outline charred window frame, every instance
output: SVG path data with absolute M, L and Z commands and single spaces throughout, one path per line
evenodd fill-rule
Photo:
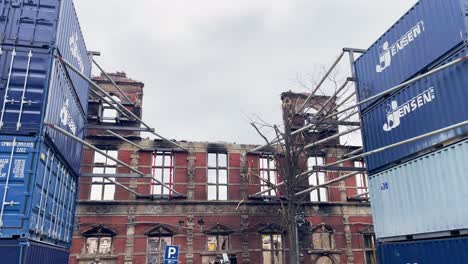
M 147 264 L 162 264 L 164 260 L 164 253 L 166 245 L 172 245 L 173 241 L 173 238 L 176 233 L 173 229 L 168 226 L 164 224 L 157 224 L 155 227 L 144 233 L 147 237 Z
M 90 196 L 90 200 L 113 200 L 115 193 L 115 184 L 112 182 L 102 177 L 92 177 L 91 189 Z M 94 152 L 93 165 L 93 174 L 107 174 L 112 175 L 116 174 L 117 168 L 117 163 L 111 159 L 97 152 Z M 117 158 L 118 154 L 118 150 L 104 149 L 100 151 L 106 152 L 105 154 L 114 158 Z M 115 177 L 108 177 L 112 180 L 115 180 Z
M 357 195 L 363 194 L 368 192 L 368 180 L 367 175 L 363 172 L 364 173 L 360 173 L 355 176 L 356 184 Z M 357 168 L 364 168 L 364 161 L 360 160 L 361 161 L 354 161 L 354 167 Z
M 109 103 L 103 102 L 102 104 L 102 108 L 101 119 L 103 123 L 116 123 L 118 118 L 119 118 L 119 113 L 114 107 L 118 107 L 118 105 L 117 104 L 112 102 L 108 97 L 107 100 L 108 101 L 112 103 L 113 107 L 108 104 Z M 119 97 L 111 93 L 111 97 L 115 100 L 120 103 L 121 101 Z
M 262 246 L 261 245 L 262 253 L 262 264 L 282 264 L 286 262 L 284 262 L 283 241 L 283 235 L 276 233 L 270 233 L 266 234 L 261 234 L 261 238 Z
M 363 235 L 364 247 L 365 263 L 368 264 L 375 264 L 377 263 L 376 254 L 376 249 L 375 234 L 365 233 Z
M 259 172 L 261 192 L 271 188 L 270 184 L 276 185 L 281 182 L 278 167 L 278 163 L 275 158 L 273 154 L 262 154 L 259 158 Z M 262 196 L 269 197 L 273 197 L 278 195 L 276 189 L 273 189 L 269 191 L 262 194 Z
M 85 253 L 89 255 L 106 255 L 112 253 L 113 242 L 113 238 L 117 233 L 113 230 L 102 225 L 99 225 L 94 227 L 89 230 L 82 233 L 85 238 Z
M 315 250 L 320 250 L 324 251 L 329 250 L 334 250 L 335 248 L 335 232 L 331 226 L 326 225 L 322 223 L 318 225 L 312 229 L 312 248 Z
M 206 236 L 206 250 L 210 252 L 213 252 L 220 253 L 228 251 L 230 246 L 230 236 L 234 231 L 230 229 L 226 226 L 220 224 L 216 224 L 216 225 L 209 228 L 204 232 Z
M 175 157 L 174 152 L 170 151 L 157 151 L 157 150 L 153 152 L 152 161 L 152 174 L 154 178 L 168 186 L 173 189 L 174 185 L 174 171 Z M 161 196 L 170 196 L 173 194 L 172 191 L 157 182 L 152 179 L 151 185 L 151 189 L 150 191 L 152 195 Z
M 207 155 L 207 200 L 228 200 L 228 153 L 213 152 L 209 152 Z
M 219 234 L 212 234 L 206 236 L 207 240 L 207 250 L 210 252 L 223 252 L 229 250 L 229 235 Z
M 162 264 L 164 261 L 164 255 L 165 247 L 169 245 L 172 245 L 173 236 L 171 235 L 157 235 L 155 236 L 148 236 L 147 255 L 147 263 L 150 264 Z
M 317 189 L 310 192 L 310 200 L 313 202 L 327 202 L 329 199 L 328 192 L 328 188 L 326 187 L 321 187 Z M 326 172 L 325 172 L 320 171 L 312 173 L 309 177 L 309 185 L 312 186 L 316 186 L 320 184 L 324 184 L 326 181 L 327 176 Z M 317 156 L 313 156 L 308 158 L 308 170 L 312 170 L 316 166 L 321 166 L 325 165 L 325 157 Z

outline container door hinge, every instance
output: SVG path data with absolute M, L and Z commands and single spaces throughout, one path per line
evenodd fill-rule
M 9 201 L 11 202 L 4 202 L 4 205 L 8 206 L 12 206 L 20 204 L 19 202 Z

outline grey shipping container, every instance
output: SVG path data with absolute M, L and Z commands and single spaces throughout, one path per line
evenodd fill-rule
M 370 151 L 427 133 L 468 120 L 468 67 L 468 60 L 418 81 L 387 98 L 361 115 L 363 144 L 366 151 Z M 366 158 L 366 165 L 371 174 L 393 166 L 404 159 L 418 156 L 419 152 L 457 136 L 462 136 L 468 132 L 468 125 L 410 143 L 409 143 L 381 152 L 372 155 Z M 463 48 L 441 63 L 443 64 L 467 56 L 468 48 Z
M 387 31 L 363 54 L 355 62 L 357 78 L 357 87 L 358 97 L 360 101 L 379 93 L 399 84 L 408 79 L 417 75 L 426 70 L 426 67 L 445 54 L 458 47 L 467 40 L 468 24 L 468 0 L 420 0 L 400 19 Z M 370 104 L 368 103 L 363 105 L 361 109 L 367 108 Z
M 57 49 L 60 56 L 67 60 L 84 74 L 89 77 L 91 74 L 91 64 L 78 19 L 72 0 L 24 0 L 20 1 L 0 1 L 0 45 L 14 45 L 34 48 Z M 87 111 L 89 84 L 74 72 L 67 71 L 78 95 L 81 104 L 85 112 Z
M 466 204 L 466 199 L 468 192 L 468 139 L 457 143 L 376 174 L 370 176 L 370 194 L 375 231 L 377 239 L 435 234 L 441 232 L 458 231 L 468 229 L 468 212 Z

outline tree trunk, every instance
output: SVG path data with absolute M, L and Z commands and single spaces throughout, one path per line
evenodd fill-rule
M 291 108 L 283 106 L 283 118 L 285 130 L 285 135 L 284 139 L 285 143 L 285 153 L 284 153 L 286 162 L 283 165 L 285 166 L 284 170 L 288 183 L 286 184 L 287 190 L 287 210 L 286 219 L 289 251 L 288 264 L 299 264 L 298 236 L 296 219 L 297 207 L 295 196 L 295 189 L 296 181 L 295 177 L 297 168 L 297 163 L 295 155 L 293 152 L 293 147 L 294 141 L 291 135 Z
M 296 218 L 296 206 L 294 202 L 288 202 L 288 221 L 287 232 L 288 236 L 289 252 L 288 263 L 291 264 L 299 264 L 299 259 L 298 236 Z

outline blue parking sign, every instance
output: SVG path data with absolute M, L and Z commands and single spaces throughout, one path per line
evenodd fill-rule
M 179 250 L 179 246 L 171 246 L 167 245 L 165 248 L 164 260 L 164 264 L 178 264 Z

